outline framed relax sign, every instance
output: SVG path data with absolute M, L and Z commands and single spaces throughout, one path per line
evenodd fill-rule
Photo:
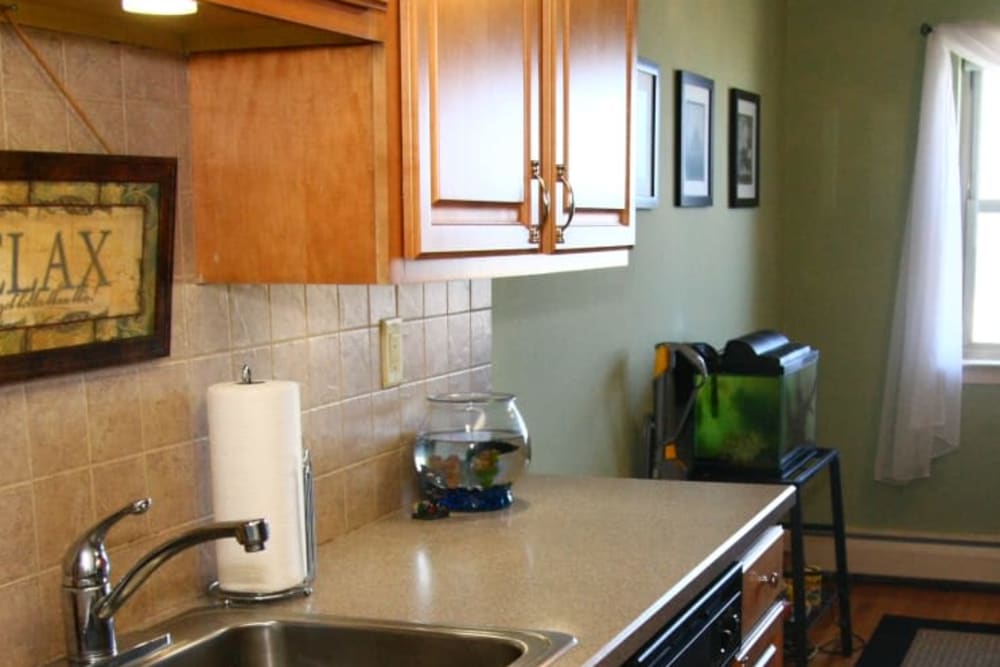
M 0 382 L 20 381 L 45 376 L 169 355 L 173 236 L 177 160 L 170 158 L 0 151 Z

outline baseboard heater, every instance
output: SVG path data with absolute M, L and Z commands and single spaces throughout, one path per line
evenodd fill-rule
M 851 575 L 865 575 L 898 579 L 948 581 L 977 584 L 1000 585 L 1000 541 L 976 538 L 957 538 L 920 535 L 867 533 L 847 531 L 846 540 L 848 568 Z M 803 537 L 807 564 L 816 565 L 827 571 L 835 571 L 834 544 L 831 534 L 807 534 Z

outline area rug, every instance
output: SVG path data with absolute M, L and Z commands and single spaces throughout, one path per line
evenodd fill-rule
M 865 648 L 855 667 L 1000 667 L 1000 625 L 958 622 L 884 615 Z

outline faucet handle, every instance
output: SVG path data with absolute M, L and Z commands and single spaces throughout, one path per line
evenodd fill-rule
M 64 584 L 76 587 L 99 586 L 109 582 L 110 564 L 107 557 L 105 542 L 106 534 L 111 527 L 127 516 L 146 513 L 153 502 L 147 497 L 131 502 L 112 514 L 102 519 L 79 537 L 66 552 L 63 561 Z

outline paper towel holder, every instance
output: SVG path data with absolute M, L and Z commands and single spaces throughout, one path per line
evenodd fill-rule
M 303 478 L 304 520 L 306 548 L 306 576 L 300 584 L 279 591 L 262 593 L 224 590 L 216 579 L 208 587 L 209 594 L 226 606 L 253 603 L 277 601 L 299 596 L 308 596 L 312 594 L 316 571 L 316 538 L 312 464 L 308 448 L 303 450 L 302 477 Z M 244 366 L 245 378 L 249 378 L 249 368 Z

